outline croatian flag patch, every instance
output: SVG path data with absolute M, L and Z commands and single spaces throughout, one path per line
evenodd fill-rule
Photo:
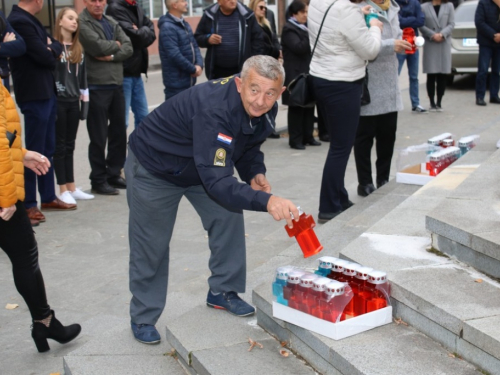
M 232 138 L 228 136 L 221 133 L 219 133 L 217 139 L 217 140 L 229 145 L 231 144 L 232 140 Z

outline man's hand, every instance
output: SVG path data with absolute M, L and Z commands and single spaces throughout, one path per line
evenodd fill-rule
M 407 50 L 411 50 L 412 49 L 412 45 L 407 41 L 405 40 L 395 39 L 394 46 L 394 51 L 397 53 L 402 53 Z
M 15 212 L 16 210 L 16 206 L 14 205 L 11 206 L 6 208 L 0 208 L 0 218 L 4 220 L 5 221 L 9 221 Z
M 299 220 L 299 212 L 296 206 L 290 201 L 286 199 L 275 196 L 271 196 L 268 202 L 267 206 L 267 210 L 270 215 L 277 221 L 286 220 L 288 226 L 291 228 L 293 227 L 293 223 L 292 219 L 291 214 L 293 214 L 294 220 L 297 221 Z
M 216 45 L 221 44 L 222 40 L 222 37 L 220 35 L 216 34 L 211 34 L 211 35 L 208 39 L 208 43 L 212 45 Z
M 138 27 L 134 24 L 132 24 L 132 28 L 135 30 L 138 30 Z
M 48 37 L 47 38 L 47 45 L 51 45 L 52 43 L 51 39 Z
M 7 32 L 4 37 L 3 42 L 8 42 L 17 40 L 16 39 L 16 38 L 15 34 L 11 32 Z
M 496 43 L 500 43 L 500 33 L 496 33 L 495 35 L 494 33 L 494 40 Z
M 24 166 L 30 169 L 38 175 L 43 175 L 47 173 L 51 165 L 50 161 L 44 156 L 36 152 L 31 151 L 27 151 L 24 157 L 23 162 Z
M 112 57 L 110 56 L 112 55 L 107 55 L 109 56 L 96 57 L 94 58 L 101 61 L 105 61 L 110 62 L 108 61 L 113 61 Z
M 196 65 L 195 64 L 196 69 L 195 73 L 191 74 L 192 77 L 197 77 L 201 75 L 203 70 L 200 66 Z
M 267 193 L 271 193 L 271 186 L 264 174 L 257 174 L 251 181 L 251 182 L 250 186 L 255 190 L 259 191 L 263 191 Z
M 120 48 L 121 48 L 122 44 L 117 40 L 115 41 Z

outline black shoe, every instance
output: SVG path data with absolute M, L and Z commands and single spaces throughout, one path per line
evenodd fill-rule
M 495 104 L 500 104 L 500 98 L 498 97 L 490 97 L 490 98 L 489 102 Z
M 351 201 L 349 199 L 346 203 L 342 203 L 341 205 L 342 207 L 342 211 L 344 211 L 353 206 L 355 204 Z
M 107 183 L 111 186 L 118 189 L 126 189 L 127 185 L 126 184 L 126 180 L 121 177 L 116 177 L 112 178 L 108 178 Z
M 280 134 L 276 132 L 274 132 L 270 134 L 267 138 L 275 139 L 279 139 L 280 138 Z
M 382 180 L 377 180 L 377 189 L 381 188 L 384 185 L 388 183 L 388 180 L 384 180 L 386 179 Z
M 311 141 L 305 142 L 306 145 L 315 146 L 320 146 L 321 144 L 322 143 L 317 141 L 314 139 L 309 140 Z
M 318 217 L 318 223 L 325 223 L 334 218 L 343 212 L 342 210 L 337 212 L 331 213 L 323 213 L 319 212 Z
M 91 192 L 96 194 L 107 195 L 118 195 L 120 191 L 111 186 L 106 182 L 105 183 L 96 185 L 92 185 Z
M 488 104 L 483 100 L 485 99 L 477 98 L 476 101 L 476 105 L 481 106 L 485 106 Z
M 319 139 L 324 142 L 330 142 L 330 136 L 327 134 L 319 136 Z
M 64 326 L 56 319 L 54 311 L 51 310 L 52 319 L 48 328 L 45 324 L 38 322 L 33 322 L 32 329 L 32 337 L 39 352 L 45 352 L 51 349 L 50 348 L 47 339 L 52 339 L 62 344 L 68 343 L 78 336 L 81 331 L 81 326 L 78 324 L 73 324 L 68 326 Z
M 305 150 L 307 148 L 303 145 L 301 144 L 297 144 L 295 145 L 291 145 L 289 146 L 293 149 L 301 150 Z
M 365 185 L 358 185 L 357 192 L 358 195 L 364 197 L 366 197 L 372 193 L 376 190 L 375 186 L 372 184 L 369 184 Z

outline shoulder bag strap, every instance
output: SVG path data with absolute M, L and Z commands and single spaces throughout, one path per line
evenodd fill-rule
M 333 6 L 335 2 L 331 3 L 333 4 L 330 4 L 325 13 L 323 18 L 319 29 L 318 32 L 314 45 L 313 49 L 311 53 L 311 57 L 313 55 L 318 41 L 318 39 L 328 12 L 332 6 Z

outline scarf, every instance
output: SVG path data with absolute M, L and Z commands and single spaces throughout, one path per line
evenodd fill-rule
M 391 0 L 383 0 L 385 1 L 381 4 L 378 4 L 373 1 L 369 0 L 366 0 L 366 3 L 372 7 L 376 12 L 377 13 L 382 15 L 383 17 L 387 18 L 387 10 L 389 9 L 391 2 Z
M 289 21 L 296 26 L 301 29 L 305 31 L 308 31 L 307 25 L 299 23 L 295 18 L 296 17 L 291 17 L 287 20 Z

